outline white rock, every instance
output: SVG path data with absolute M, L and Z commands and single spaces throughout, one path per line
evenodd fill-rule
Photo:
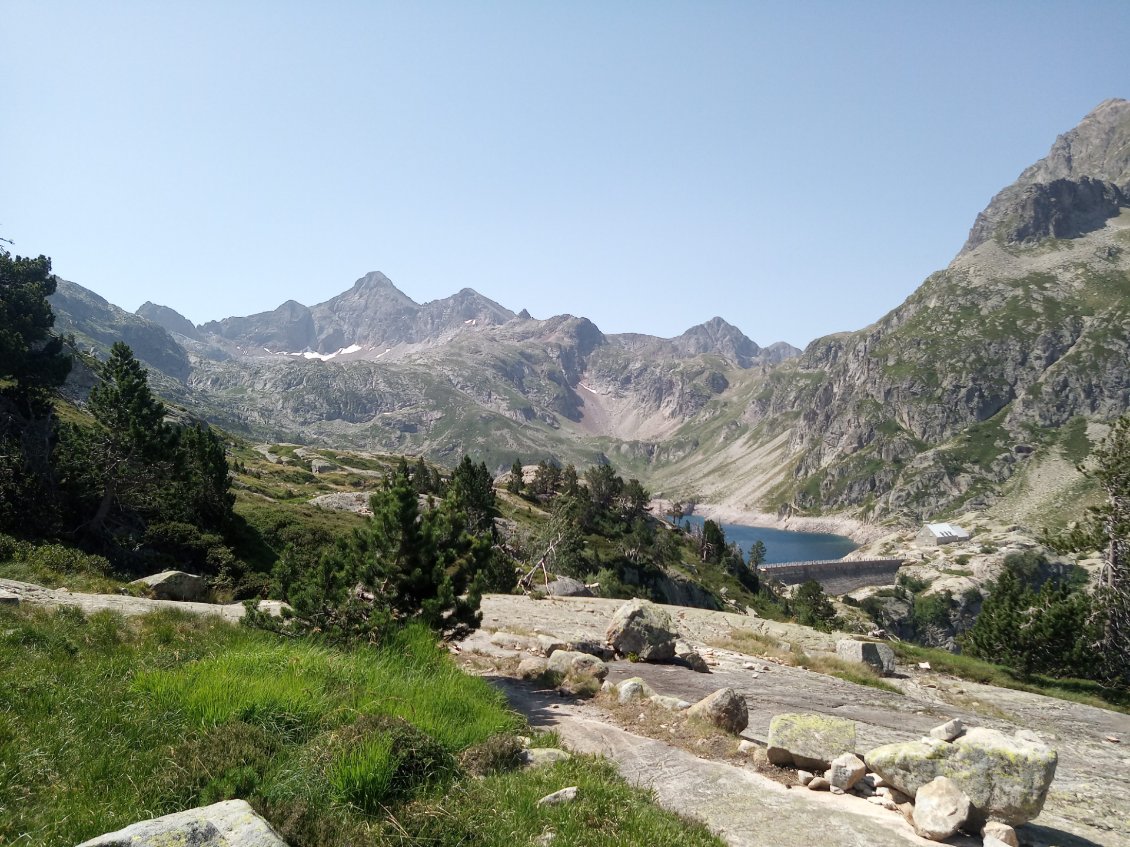
M 815 774 L 805 770 L 798 770 L 797 775 L 798 781 L 803 785 L 807 785 L 815 778 Z
M 118 831 L 100 836 L 82 843 L 79 847 L 166 847 L 173 844 L 195 847 L 288 847 L 285 843 L 264 819 L 259 816 L 244 800 L 229 800 L 208 806 L 184 811 L 136 823 Z
M 844 753 L 832 760 L 827 777 L 831 785 L 846 791 L 856 785 L 867 773 L 867 768 L 862 759 L 852 753 Z
M 934 738 L 950 743 L 965 733 L 965 726 L 961 719 L 955 718 L 940 726 L 931 729 L 929 735 Z
M 572 802 L 577 798 L 578 790 L 577 786 L 570 786 L 545 796 L 538 800 L 536 805 L 539 807 L 547 805 L 557 805 Z
M 1010 847 L 1019 847 L 1019 840 L 1016 832 L 1014 828 L 1005 823 L 997 821 L 988 821 L 982 829 L 982 835 L 985 839 L 985 844 L 990 846 L 988 839 L 992 838 Z
M 967 822 L 972 808 L 969 798 L 965 795 L 954 781 L 944 776 L 940 776 L 918 789 L 916 796 L 913 815 L 913 824 L 916 832 L 919 836 L 936 841 L 940 841 L 952 835 Z
M 199 576 L 180 571 L 171 570 L 155 574 L 132 581 L 130 585 L 141 585 L 147 587 L 149 593 L 154 599 L 195 602 L 206 600 L 207 590 L 204 578 Z

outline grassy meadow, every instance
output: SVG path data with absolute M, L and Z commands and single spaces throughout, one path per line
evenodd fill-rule
M 246 799 L 275 826 L 291 847 L 338 847 L 403 843 L 507 845 L 526 843 L 552 829 L 559 845 L 642 844 L 718 844 L 704 829 L 657 809 L 646 796 L 623 783 L 610 766 L 586 758 L 535 771 L 516 771 L 517 734 L 529 729 L 485 680 L 462 673 L 424 628 L 409 627 L 384 646 L 343 650 L 170 611 L 128 620 L 111 613 L 17 609 L 0 613 L 0 844 L 66 847 L 139 820 L 234 797 Z M 566 806 L 536 808 L 537 798 L 568 785 L 580 786 L 580 800 Z

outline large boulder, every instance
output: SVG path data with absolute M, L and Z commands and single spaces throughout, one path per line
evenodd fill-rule
M 635 657 L 642 661 L 664 661 L 674 658 L 676 637 L 674 624 L 667 612 L 648 602 L 636 599 L 624 604 L 615 612 L 606 632 L 607 640 L 618 654 Z
M 889 645 L 882 643 L 849 639 L 837 641 L 836 648 L 837 657 L 845 661 L 870 665 L 883 676 L 893 676 L 896 669 L 896 663 L 894 651 Z
M 767 756 L 770 762 L 776 765 L 823 771 L 829 768 L 832 761 L 842 754 L 854 752 L 856 745 L 856 729 L 854 721 L 821 715 L 801 713 L 787 713 L 772 717 L 768 737 Z
M 207 586 L 203 577 L 176 570 L 170 570 L 132 581 L 131 585 L 144 586 L 152 598 L 162 600 L 197 602 L 207 600 Z
M 77 847 L 168 847 L 173 844 L 182 847 L 288 847 L 285 843 L 264 819 L 259 816 L 244 800 L 229 800 L 208 806 L 176 813 L 137 823 L 115 832 L 103 835 L 82 843 Z
M 616 687 L 616 694 L 619 703 L 624 704 L 637 700 L 649 699 L 657 694 L 640 676 L 622 680 Z
M 738 734 L 748 726 L 748 709 L 745 699 L 732 688 L 723 688 L 707 696 L 687 709 L 687 715 L 708 722 L 730 733 Z
M 830 768 L 825 776 L 832 785 L 845 791 L 850 790 L 866 775 L 867 769 L 865 763 L 853 753 L 843 753 L 835 758 L 830 764 Z
M 990 728 L 971 728 L 951 743 L 935 738 L 885 745 L 867 753 L 865 759 L 869 767 L 895 788 L 912 797 L 925 785 L 941 775 L 952 779 L 970 800 L 973 808 L 971 821 L 977 823 L 993 820 L 1017 826 L 1033 820 L 1042 810 L 1057 764 L 1057 752 L 1029 733 L 1023 731 L 1011 737 Z
M 936 841 L 941 841 L 951 836 L 967 823 L 971 810 L 971 803 L 955 782 L 947 777 L 939 776 L 919 789 L 912 816 L 912 822 L 916 832 L 921 837 Z

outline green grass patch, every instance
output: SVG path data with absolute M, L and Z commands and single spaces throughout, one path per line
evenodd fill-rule
M 71 608 L 56 612 L 22 608 L 0 613 L 0 843 L 65 847 L 143 819 L 235 797 L 247 799 L 291 844 L 324 847 L 421 843 L 509 847 L 534 840 L 548 825 L 558 833 L 558 844 L 719 844 L 704 831 L 658 809 L 616 776 L 608 765 L 584 759 L 536 772 L 506 772 L 515 756 L 490 755 L 489 775 L 471 778 L 459 763 L 468 751 L 510 750 L 525 725 L 483 679 L 463 674 L 426 629 L 410 628 L 385 645 L 345 651 L 172 611 L 129 620 L 105 611 L 88 617 Z M 579 784 L 582 797 L 568 808 L 537 809 L 536 799 L 566 784 Z
M 95 593 L 115 593 L 123 584 L 122 580 L 115 577 L 111 563 L 102 556 L 92 555 L 67 545 L 56 543 L 34 543 L 0 534 L 0 577 L 42 585 L 51 588 L 65 587 L 75 591 Z

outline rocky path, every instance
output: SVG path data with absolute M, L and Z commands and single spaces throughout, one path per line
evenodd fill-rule
M 902 690 L 901 695 L 703 645 L 727 634 L 733 625 L 761 630 L 783 640 L 798 640 L 808 652 L 833 647 L 835 637 L 802 628 L 723 613 L 671 608 L 687 641 L 701 648 L 713 665 L 711 674 L 696 674 L 681 666 L 611 662 L 609 677 L 613 682 L 640 675 L 657 691 L 694 701 L 722 687 L 733 687 L 745 696 L 751 717 L 745 737 L 764 744 L 773 715 L 802 710 L 855 720 L 861 749 L 917 738 L 950 718 L 1012 732 L 1022 728 L 1034 730 L 1059 752 L 1059 767 L 1043 814 L 1020 831 L 1023 842 L 1034 847 L 1130 847 L 1130 715 L 1030 694 L 980 685 L 916 668 L 894 681 Z M 896 813 L 860 809 L 866 802 L 785 788 L 727 763 L 705 761 L 661 742 L 636 736 L 608 724 L 609 717 L 590 704 L 570 704 L 550 696 L 540 701 L 513 682 L 503 686 L 532 722 L 554 727 L 575 750 L 606 752 L 629 778 L 654 788 L 664 804 L 707 821 L 733 845 L 795 843 L 774 839 L 808 808 L 815 819 L 795 822 L 799 832 L 810 825 L 827 836 L 812 842 L 827 845 L 886 844 L 893 833 L 903 843 L 919 841 Z M 550 633 L 568 640 L 603 638 L 604 629 L 619 601 L 582 598 L 546 598 L 490 596 L 484 598 L 484 629 L 463 643 L 463 650 L 498 657 L 521 655 L 491 641 L 491 630 Z M 716 785 L 717 802 L 695 790 L 694 785 Z M 768 824 L 773 837 L 749 841 L 761 824 Z M 854 813 L 850 826 L 838 829 L 841 816 Z M 774 808 L 791 817 L 774 821 Z

